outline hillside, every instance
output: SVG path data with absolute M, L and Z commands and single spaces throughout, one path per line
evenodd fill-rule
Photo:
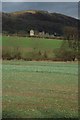
M 22 11 L 10 13 L 2 13 L 3 24 L 2 22 L 3 33 L 5 30 L 5 32 L 7 31 L 9 33 L 14 33 L 22 31 L 28 33 L 29 33 L 30 30 L 33 29 L 36 31 L 44 31 L 49 33 L 50 34 L 57 33 L 59 35 L 63 35 L 64 33 L 64 29 L 66 26 L 77 27 L 78 21 L 77 19 L 71 17 L 56 13 L 50 13 L 46 11 L 29 10 L 25 11 Z

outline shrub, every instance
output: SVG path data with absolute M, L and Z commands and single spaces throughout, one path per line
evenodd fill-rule
M 45 50 L 43 57 L 45 59 L 49 58 L 48 57 L 46 52 Z
M 69 46 L 68 41 L 64 41 L 60 49 L 56 50 L 55 53 L 55 58 L 56 58 L 62 61 L 74 61 L 77 55 L 77 52 Z

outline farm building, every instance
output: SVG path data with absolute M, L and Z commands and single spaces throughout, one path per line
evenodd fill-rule
M 50 38 L 56 38 L 54 37 L 59 38 L 57 37 L 61 38 L 63 37 L 58 36 L 57 33 L 51 34 L 48 33 L 44 31 L 35 31 L 31 29 L 30 32 L 30 36 L 41 37 L 47 38 L 45 37 Z
M 30 30 L 30 36 L 45 36 L 45 32 L 44 31 L 40 32 L 32 30 Z
M 34 30 L 30 30 L 30 36 L 34 36 Z

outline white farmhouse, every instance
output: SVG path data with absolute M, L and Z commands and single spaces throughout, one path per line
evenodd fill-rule
M 30 30 L 30 36 L 34 36 L 34 30 Z

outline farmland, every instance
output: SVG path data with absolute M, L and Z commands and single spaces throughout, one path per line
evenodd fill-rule
M 62 43 L 63 40 L 59 40 L 55 39 L 54 40 L 42 38 L 37 38 L 33 37 L 29 38 L 31 37 L 21 37 L 13 36 L 15 37 L 11 36 L 13 37 L 9 36 L 11 37 L 5 36 L 3 36 L 2 40 L 3 46 L 10 47 L 17 47 L 30 48 L 34 48 L 47 50 L 48 49 L 49 50 L 50 49 L 54 50 L 53 49 L 59 48 Z
M 3 63 L 3 70 L 2 68 L 3 76 L 3 117 L 15 118 L 65 118 L 63 117 L 67 118 L 72 117 L 70 118 L 78 117 L 78 64 L 73 62 L 47 62 L 41 61 L 43 62 L 31 61 L 25 61 L 21 60 L 19 61 L 15 60 L 9 61 L 4 60 Z
M 70 15 L 72 11 L 67 10 L 67 14 L 63 9 L 65 4 L 63 3 L 57 6 L 57 4 L 52 5 L 52 3 L 48 4 L 42 3 L 39 8 L 38 3 L 31 3 L 31 5 L 27 3 L 22 3 L 16 4 L 10 3 L 9 7 L 5 7 L 3 2 L 2 19 L 2 38 L 0 37 L 0 61 L 2 69 L 2 84 L 0 84 L 2 87 L 2 103 L 2 116 L 3 120 L 5 118 L 9 119 L 13 118 L 54 118 L 63 118 L 63 120 L 66 118 L 78 118 L 78 105 L 79 107 L 78 100 L 78 61 L 80 61 L 80 53 L 78 48 L 79 46 L 79 37 L 77 29 L 77 25 L 80 21 L 76 19 L 74 15 Z M 47 8 L 51 6 L 51 11 L 50 13 Z M 61 13 L 56 13 L 57 7 Z M 71 7 L 67 3 L 67 9 Z M 33 8 L 29 11 L 28 8 Z M 24 11 L 19 11 L 21 8 Z M 53 12 L 53 5 L 55 10 Z M 14 9 L 19 10 L 15 12 Z M 70 4 L 74 7 L 75 5 Z M 33 36 L 31 33 L 32 30 Z M 69 16 L 67 16 L 68 14 L 69 12 Z M 65 14 L 64 16 L 63 11 Z M 1 111 L 0 114 L 1 116 Z
M 7 117 L 12 118 L 69 118 L 69 117 L 73 118 L 77 118 L 78 116 L 78 63 L 76 62 L 51 62 L 51 58 L 55 58 L 55 51 L 59 49 L 63 43 L 63 40 L 58 40 L 54 39 L 54 40 L 50 39 L 29 37 L 5 36 L 3 36 L 2 41 L 2 56 L 6 56 L 2 63 L 2 68 L 3 78 L 2 76 L 3 84 L 3 118 Z M 33 61 L 28 61 L 31 60 Z M 40 61 L 35 61 L 38 60 Z
M 60 49 L 61 46 L 63 42 L 63 40 L 49 39 L 43 38 L 25 37 L 20 37 L 14 36 L 16 37 L 11 36 L 13 37 L 9 36 L 11 37 L 5 36 L 4 35 L 2 39 L 3 51 L 3 58 L 6 59 L 12 59 L 16 58 L 17 59 L 21 59 L 21 58 L 25 60 L 38 60 L 51 59 L 55 58 L 55 51 L 59 49 Z

